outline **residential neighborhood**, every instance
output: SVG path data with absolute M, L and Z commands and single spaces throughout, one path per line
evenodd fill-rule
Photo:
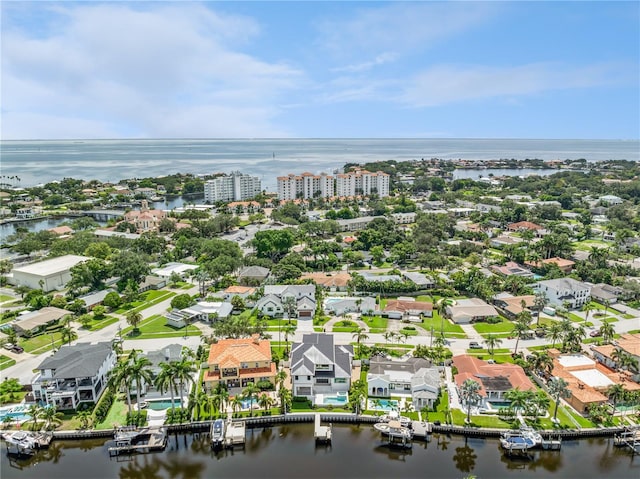
M 165 424 L 219 417 L 306 411 L 336 411 L 376 414 L 391 410 L 444 423 L 506 428 L 516 418 L 562 429 L 639 423 L 640 238 L 634 183 L 605 183 L 609 195 L 603 195 L 603 181 L 620 171 L 599 165 L 588 179 L 569 171 L 584 187 L 548 190 L 552 177 L 505 177 L 486 182 L 453 179 L 445 162 L 366 163 L 339 175 L 301 173 L 279 178 L 279 194 L 260 190 L 257 179 L 238 172 L 213 179 L 177 176 L 172 188 L 201 188 L 207 202 L 178 210 L 164 210 L 149 203 L 166 192 L 165 179 L 129 180 L 118 184 L 68 182 L 68 188 L 81 186 L 94 192 L 87 215 L 70 203 L 77 214 L 52 231 L 21 231 L 3 238 L 1 305 L 2 374 L 35 417 L 49 406 L 64 414 L 63 427 L 113 428 L 115 424 Z M 11 191 L 2 199 L 17 212 L 40 201 Z

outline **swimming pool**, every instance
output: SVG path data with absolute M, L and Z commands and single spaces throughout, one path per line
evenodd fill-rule
M 18 405 L 5 407 L 0 408 L 0 422 L 2 422 L 6 417 L 10 417 L 19 422 L 23 422 L 27 421 L 31 419 L 30 415 L 25 412 L 29 410 L 29 406 L 22 404 Z
M 316 395 L 315 402 L 316 405 L 321 405 L 344 406 L 348 403 L 348 392 L 338 392 L 334 395 L 326 395 L 320 394 Z
M 243 399 L 241 402 L 241 407 L 244 411 L 246 409 L 248 410 L 253 403 L 254 406 L 258 404 L 257 403 L 256 399 L 250 399 L 252 400 L 247 399 Z
M 379 399 L 377 405 L 376 400 L 369 399 L 369 405 L 368 410 L 385 411 L 393 411 L 391 410 L 399 411 L 399 403 L 397 400 L 385 399 Z
M 155 400 L 147 401 L 149 409 L 156 411 L 160 411 L 172 408 L 172 404 L 170 399 L 168 400 L 164 399 L 162 400 Z M 174 408 L 181 408 L 181 399 L 175 399 L 173 405 L 174 403 Z

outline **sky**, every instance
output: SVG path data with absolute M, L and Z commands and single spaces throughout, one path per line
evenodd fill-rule
M 638 139 L 640 135 L 640 2 L 591 1 L 393 2 L 264 1 L 190 2 L 31 2 L 3 0 L 1 4 L 0 139 L 195 138 L 523 138 Z

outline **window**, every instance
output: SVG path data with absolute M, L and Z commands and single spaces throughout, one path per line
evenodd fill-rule
M 337 384 L 342 384 L 346 383 L 346 378 L 335 378 L 335 381 L 333 381 Z
M 298 380 L 298 376 L 297 375 L 294 377 L 296 381 Z

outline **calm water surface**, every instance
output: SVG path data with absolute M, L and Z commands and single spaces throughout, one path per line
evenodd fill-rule
M 167 478 L 193 479 L 208 478 L 398 478 L 461 478 L 470 473 L 476 474 L 479 479 L 551 477 L 566 478 L 638 478 L 640 473 L 640 457 L 632 458 L 630 454 L 613 447 L 611 439 L 596 439 L 564 442 L 561 452 L 536 451 L 532 460 L 508 460 L 503 454 L 496 440 L 465 439 L 461 437 L 434 435 L 429 443 L 415 441 L 411 450 L 391 449 L 381 443 L 380 437 L 370 425 L 352 426 L 334 425 L 333 447 L 314 446 L 313 424 L 296 424 L 276 427 L 247 429 L 247 448 L 216 452 L 210 451 L 207 434 L 171 436 L 166 452 L 110 458 L 107 451 L 109 440 L 54 442 L 49 450 L 43 451 L 29 461 L 10 460 L 3 450 L 0 473 L 3 479 L 44 478 L 48 479 L 95 478 L 144 479 Z

